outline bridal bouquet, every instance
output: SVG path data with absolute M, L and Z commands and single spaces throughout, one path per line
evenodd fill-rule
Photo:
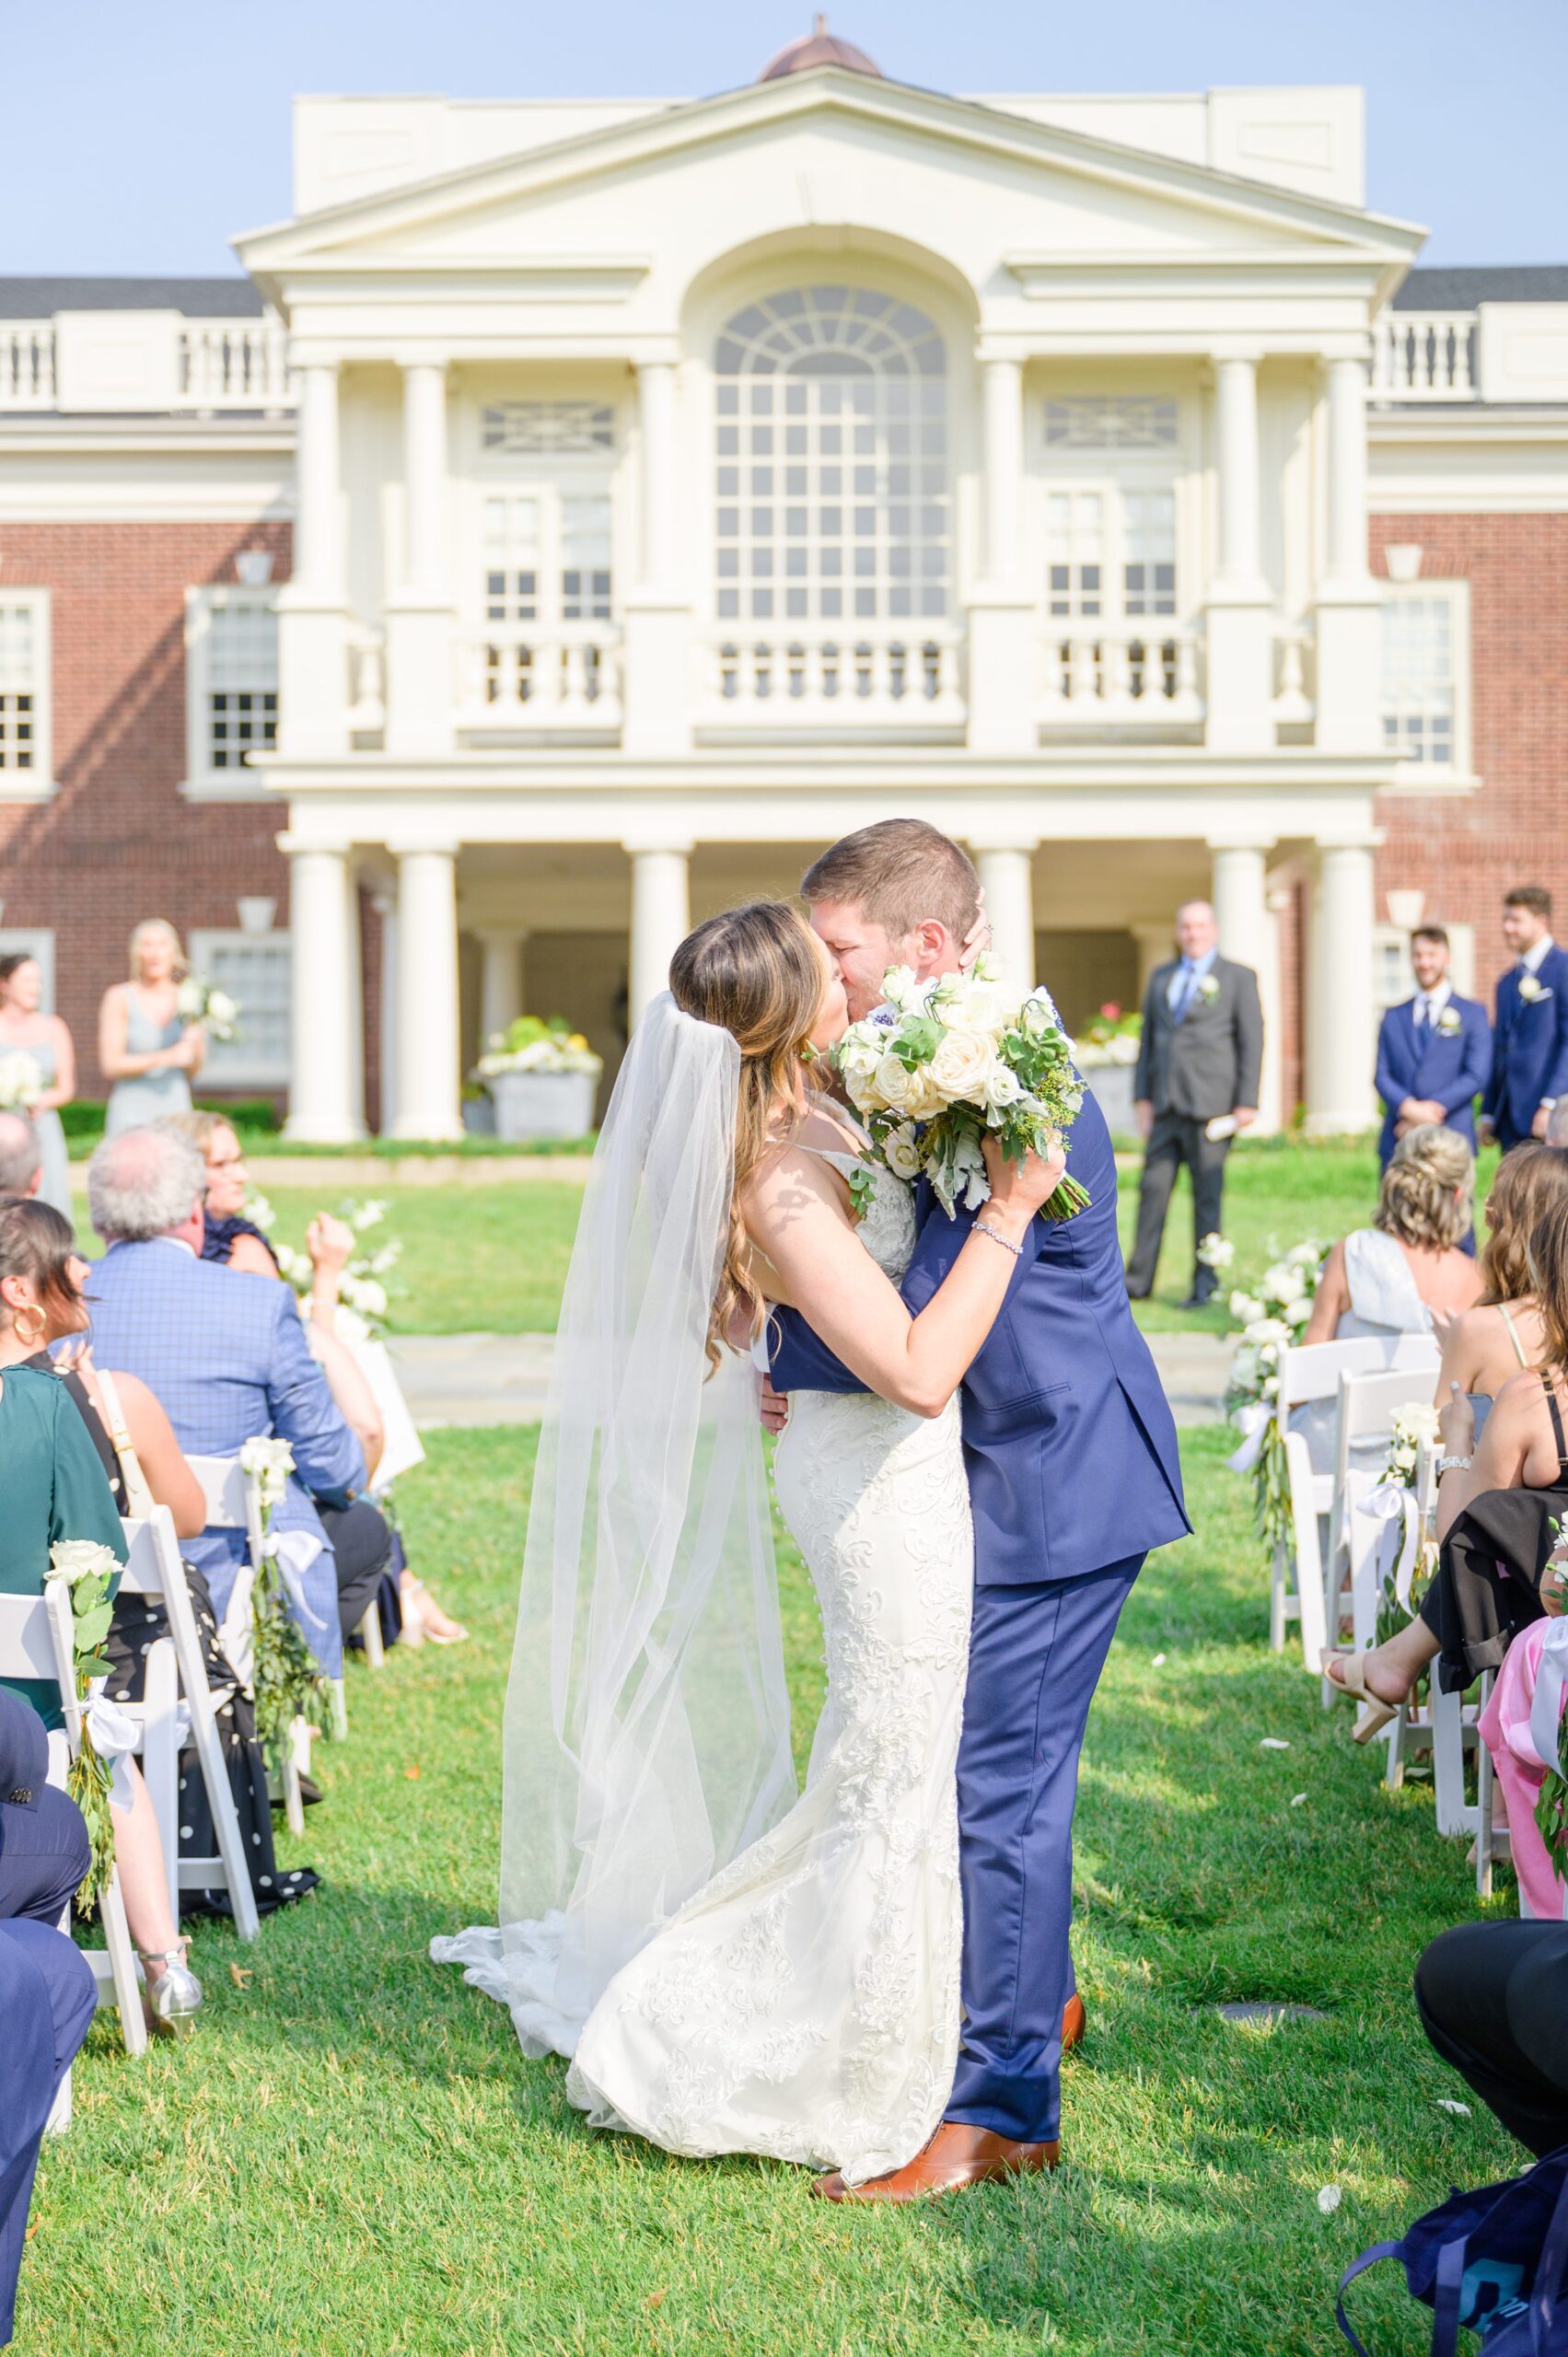
M 833 1062 L 872 1139 L 871 1157 L 907 1179 L 924 1173 L 950 1218 L 961 1198 L 967 1208 L 978 1208 L 991 1194 L 981 1144 L 987 1132 L 999 1139 L 1005 1157 L 1019 1160 L 1031 1149 L 1044 1155 L 1068 1131 L 1083 1102 L 1084 1086 L 1072 1064 L 1071 1046 L 1049 994 L 1039 989 L 1021 998 L 1005 984 L 998 961 L 983 952 L 969 972 L 918 981 L 908 968 L 890 969 L 883 980 L 886 1004 L 847 1031 L 833 1051 Z M 1068 1220 L 1089 1203 L 1084 1188 L 1065 1175 L 1041 1212 L 1049 1219 Z
M 0 1052 L 0 1110 L 26 1114 L 44 1093 L 45 1084 L 41 1067 L 30 1053 L 22 1049 Z
M 176 1000 L 176 1012 L 184 1022 L 201 1024 L 210 1039 L 219 1042 L 232 1041 L 238 1035 L 238 1004 L 230 995 L 200 976 L 191 972 L 179 984 Z
M 376 1244 L 356 1248 L 339 1278 L 340 1331 L 344 1340 L 377 1339 L 384 1333 L 393 1291 L 387 1282 L 401 1260 L 403 1243 L 393 1235 Z M 303 1302 L 310 1294 L 315 1273 L 308 1254 L 270 1236 L 278 1215 L 265 1197 L 253 1193 L 246 1201 L 246 1214 L 267 1234 L 281 1271 Z M 385 1223 L 388 1207 L 386 1199 L 349 1200 L 340 1203 L 336 1215 L 353 1230 L 356 1239 Z

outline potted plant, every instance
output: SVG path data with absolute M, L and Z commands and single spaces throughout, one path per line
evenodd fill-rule
M 503 1033 L 494 1034 L 474 1074 L 489 1091 L 495 1108 L 495 1134 L 504 1141 L 582 1138 L 592 1130 L 596 1092 L 603 1063 L 583 1035 L 571 1029 L 564 1017 L 521 1016 Z
M 1129 1135 L 1132 1132 L 1135 1070 L 1141 1044 L 1142 1016 L 1138 1010 L 1125 1011 L 1109 1002 L 1101 1007 L 1074 1044 L 1074 1060 L 1101 1108 L 1112 1134 Z

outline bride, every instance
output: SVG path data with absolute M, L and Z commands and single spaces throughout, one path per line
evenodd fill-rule
M 847 1027 L 842 982 L 819 940 L 786 905 L 755 901 L 705 922 L 678 949 L 666 994 L 639 1024 L 601 1134 L 568 1279 L 530 1515 L 505 1729 L 501 1925 L 431 1944 L 509 2009 L 525 2051 L 570 2055 L 567 2095 L 593 2120 L 693 2157 L 741 2151 L 839 2171 L 852 2185 L 903 2165 L 941 2120 L 958 2053 L 961 1933 L 954 1775 L 967 1662 L 973 1548 L 956 1390 L 1001 1306 L 1032 1218 L 1060 1178 L 1063 1160 L 1006 1163 L 987 1144 L 992 1202 L 938 1293 L 913 1318 L 897 1291 L 917 1232 L 911 1187 L 880 1167 L 858 1220 L 848 1183 L 863 1141 L 841 1109 L 810 1092 L 809 1067 Z M 796 1799 L 753 1369 L 743 1355 L 773 1303 L 792 1303 L 869 1391 L 797 1394 L 774 1461 L 778 1504 L 813 1577 L 825 1631 L 829 1686 L 803 1795 Z

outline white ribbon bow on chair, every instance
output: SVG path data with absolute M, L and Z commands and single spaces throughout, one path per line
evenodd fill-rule
M 135 1749 L 140 1731 L 137 1725 L 99 1687 L 89 1694 L 81 1706 L 82 1725 L 98 1755 L 110 1769 L 110 1802 L 127 1812 L 134 1806 L 129 1761 Z
M 1226 1462 L 1227 1469 L 1237 1472 L 1248 1471 L 1261 1452 L 1274 1411 L 1269 1403 L 1260 1400 L 1251 1402 L 1238 1409 L 1232 1420 L 1243 1436 L 1242 1444 Z
M 1386 1523 L 1402 1519 L 1401 1545 L 1394 1577 L 1395 1593 L 1401 1608 L 1408 1613 L 1411 1610 L 1411 1595 L 1421 1535 L 1418 1503 L 1412 1491 L 1393 1480 L 1384 1480 L 1358 1502 L 1357 1511 Z
M 269 1534 L 265 1552 L 275 1562 L 287 1597 L 305 1621 L 317 1630 L 324 1630 L 329 1623 L 313 1610 L 306 1597 L 304 1577 L 325 1549 L 321 1538 L 303 1529 Z

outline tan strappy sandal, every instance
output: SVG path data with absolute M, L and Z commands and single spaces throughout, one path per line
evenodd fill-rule
M 1344 1651 L 1326 1646 L 1319 1658 L 1322 1674 L 1330 1683 L 1365 1704 L 1353 1725 L 1353 1737 L 1359 1745 L 1367 1743 L 1396 1717 L 1400 1706 L 1384 1701 L 1366 1686 L 1365 1668 L 1365 1653 L 1362 1651 Z M 1339 1665 L 1340 1676 L 1332 1675 L 1330 1665 Z

